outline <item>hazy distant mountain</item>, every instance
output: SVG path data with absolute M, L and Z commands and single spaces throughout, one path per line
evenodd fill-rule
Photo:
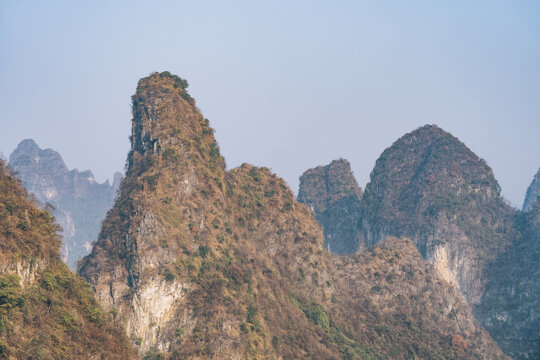
M 300 178 L 300 186 L 297 200 L 310 208 L 321 225 L 325 236 L 325 248 L 333 253 L 340 254 L 353 253 L 358 250 L 361 240 L 361 233 L 359 225 L 360 215 L 360 206 L 362 195 L 362 191 L 352 173 L 349 162 L 343 159 L 332 161 L 328 166 L 320 166 L 306 171 Z
M 538 199 L 540 196 L 540 169 L 539 169 L 527 190 L 526 195 L 523 206 L 523 211 L 527 211 L 531 210 L 534 204 Z
M 44 204 L 49 203 L 54 207 L 53 213 L 63 229 L 63 244 L 61 248 L 62 259 L 67 263 L 70 268 L 75 269 L 77 261 L 90 252 L 92 242 L 97 239 L 101 224 L 107 211 L 112 207 L 116 192 L 122 178 L 121 173 L 115 173 L 112 186 L 108 181 L 102 184 L 96 182 L 90 171 L 68 170 L 59 153 L 50 149 L 42 150 L 31 138 L 22 141 L 10 156 L 9 165 L 17 174 L 23 182 L 28 191 L 34 195 L 38 201 Z

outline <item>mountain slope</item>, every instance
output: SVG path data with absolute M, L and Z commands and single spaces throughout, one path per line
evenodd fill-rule
M 242 358 L 379 359 L 391 356 L 404 359 L 411 354 L 437 360 L 442 354 L 448 358 L 505 358 L 491 338 L 470 317 L 458 296 L 434 272 L 420 271 L 417 275 L 430 281 L 434 299 L 440 299 L 458 314 L 457 319 L 469 319 L 466 326 L 460 330 L 456 319 L 435 306 L 419 328 L 415 324 L 422 319 L 411 309 L 411 320 L 393 319 L 396 309 L 387 304 L 401 301 L 405 309 L 416 306 L 415 298 L 424 290 L 411 284 L 403 286 L 403 295 L 385 286 L 393 277 L 401 279 L 411 271 L 410 266 L 428 266 L 415 249 L 397 261 L 391 246 L 373 259 L 388 272 L 386 277 L 363 277 L 372 261 L 361 257 L 349 260 L 334 258 L 323 250 L 323 235 L 313 215 L 303 204 L 297 203 L 284 181 L 266 169 L 245 164 L 228 172 L 208 122 L 200 113 L 186 90 L 187 82 L 165 71 L 140 80 L 133 101 L 132 147 L 128 157 L 128 169 L 113 209 L 108 214 L 92 253 L 81 261 L 79 271 L 93 286 L 100 301 L 118 317 L 141 355 L 163 353 L 171 359 L 192 358 L 238 359 Z M 380 295 L 364 291 L 367 281 L 378 287 L 390 302 L 376 309 L 363 299 L 370 299 L 374 304 Z M 376 333 L 377 326 L 385 324 L 393 336 Z M 358 278 L 348 278 L 339 272 L 344 266 L 352 268 L 342 271 L 358 274 Z M 467 350 L 458 354 L 455 346 L 462 347 L 465 341 Z M 436 311 L 442 311 L 443 319 L 435 317 Z
M 101 222 L 104 218 L 106 213 L 112 206 L 117 189 L 121 180 L 120 173 L 115 174 L 114 183 L 110 186 L 108 182 L 100 184 L 95 181 L 90 171 L 68 170 L 59 153 L 50 149 L 43 150 L 32 140 L 28 139 L 22 141 L 10 156 L 9 166 L 14 170 L 23 182 L 28 191 L 34 195 L 38 201 L 44 204 L 49 203 L 54 207 L 53 212 L 59 224 L 62 228 L 62 241 L 63 245 L 61 250 L 62 258 L 70 268 L 75 269 L 77 261 L 90 252 L 92 242 L 96 240 Z
M 2 161 L 0 162 L 0 358 L 19 359 L 78 359 L 82 358 L 97 359 L 128 359 L 134 357 L 124 336 L 108 320 L 106 314 L 95 300 L 91 289 L 85 281 L 71 272 L 60 260 L 59 251 L 60 239 L 56 232 L 58 228 L 48 212 L 37 208 L 35 202 L 28 199 L 28 194 Z
M 527 211 L 531 210 L 534 204 L 540 196 L 540 168 L 534 177 L 533 180 L 527 190 L 526 195 L 523 206 L 523 211 L 527 212 Z
M 354 253 L 362 243 L 360 227 L 359 228 L 362 192 L 353 175 L 347 160 L 341 159 L 330 162 L 328 166 L 320 166 L 306 171 L 300 178 L 300 186 L 297 200 L 310 208 L 314 213 L 316 218 L 321 225 L 325 236 L 325 248 L 329 251 L 339 254 Z
M 487 270 L 488 280 L 485 292 L 479 305 L 476 310 L 476 314 L 481 322 L 497 341 L 503 350 L 516 359 L 540 359 L 540 315 L 538 311 L 540 307 L 540 199 L 534 205 L 530 206 L 528 213 L 519 213 L 515 215 L 514 221 L 517 234 L 510 248 L 495 261 Z
M 384 358 L 399 359 L 419 358 L 424 359 L 462 359 L 475 358 L 498 359 L 506 358 L 496 346 L 485 330 L 478 326 L 470 308 L 452 286 L 438 276 L 434 268 L 424 260 L 410 240 L 390 237 L 376 246 L 351 257 L 333 257 L 337 305 L 333 305 L 337 318 L 348 324 L 347 331 L 357 335 L 363 343 L 371 344 Z

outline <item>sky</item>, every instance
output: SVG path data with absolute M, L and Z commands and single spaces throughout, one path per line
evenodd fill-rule
M 540 2 L 536 1 L 277 1 L 46 1 L 0 0 L 0 152 L 6 159 L 22 139 L 32 138 L 43 148 L 52 148 L 61 154 L 69 168 L 90 169 L 100 183 L 123 169 L 129 146 L 131 114 L 130 98 L 139 79 L 155 71 L 167 70 L 190 81 L 189 92 L 212 125 L 229 169 L 246 162 L 271 168 L 297 192 L 298 178 L 305 170 L 341 157 L 349 160 L 359 184 L 364 189 L 377 157 L 400 136 L 425 124 L 436 124 L 459 138 L 492 167 L 507 201 L 520 208 L 527 188 L 540 164 Z

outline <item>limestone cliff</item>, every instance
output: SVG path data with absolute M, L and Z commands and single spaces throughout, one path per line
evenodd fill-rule
M 534 177 L 533 180 L 527 190 L 523 206 L 523 211 L 527 212 L 527 211 L 531 210 L 534 204 L 540 196 L 540 168 Z
M 335 303 L 332 310 L 337 314 L 334 321 L 341 319 L 348 324 L 347 331 L 356 335 L 366 343 L 375 344 L 375 348 L 388 359 L 465 359 L 469 358 L 502 359 L 507 358 L 496 346 L 485 330 L 479 326 L 469 306 L 451 285 L 439 276 L 432 266 L 425 261 L 409 239 L 399 239 L 390 237 L 365 251 L 350 257 L 333 257 L 333 271 L 335 280 L 336 294 Z M 371 358 L 366 356 L 359 358 Z
M 126 329 L 140 355 L 162 353 L 170 359 L 192 358 L 247 359 L 259 358 L 366 359 L 422 357 L 428 359 L 446 358 L 485 359 L 504 358 L 494 341 L 480 329 L 459 297 L 436 273 L 427 271 L 427 265 L 412 245 L 389 245 L 352 259 L 336 259 L 324 251 L 322 233 L 313 215 L 303 204 L 297 203 L 284 181 L 266 169 L 246 165 L 227 171 L 208 121 L 200 113 L 186 89 L 187 81 L 165 72 L 141 79 L 133 99 L 133 123 L 127 173 L 114 206 L 107 216 L 93 252 L 81 261 L 79 271 L 93 286 L 99 299 Z M 425 317 L 421 317 L 418 304 L 429 304 L 433 298 L 433 308 L 424 306 Z M 421 280 L 431 292 L 413 285 Z M 386 300 L 378 304 L 383 293 Z M 411 279 L 404 286 L 402 279 Z
M 300 178 L 300 186 L 297 200 L 310 208 L 323 229 L 325 240 L 324 246 L 328 251 L 338 254 L 355 253 L 363 242 L 360 229 L 360 206 L 362 195 L 362 191 L 352 173 L 349 162 L 343 159 L 332 161 L 328 166 L 320 166 L 306 171 Z
M 90 171 L 68 170 L 59 153 L 50 149 L 42 150 L 31 138 L 22 141 L 10 156 L 9 165 L 17 174 L 23 182 L 28 191 L 34 195 L 40 203 L 53 205 L 53 214 L 62 228 L 62 245 L 61 252 L 62 258 L 70 268 L 75 269 L 77 261 L 90 252 L 92 242 L 97 239 L 101 222 L 104 218 L 107 211 L 111 208 L 122 177 L 120 173 L 115 173 L 113 185 L 108 182 L 101 184 L 97 183 Z
M 0 359 L 131 359 L 136 357 L 122 332 L 113 324 L 94 298 L 91 288 L 84 280 L 73 273 L 61 262 L 59 252 L 60 238 L 56 232 L 58 228 L 48 211 L 39 209 L 4 163 L 0 159 Z
M 132 148 L 128 156 L 128 169 L 117 201 L 105 220 L 99 239 L 91 255 L 83 259 L 79 272 L 94 285 L 98 298 L 109 308 L 116 312 L 141 354 L 155 350 L 169 354 L 173 358 L 243 358 L 256 356 L 292 358 L 310 355 L 328 359 L 336 346 L 321 343 L 320 336 L 288 299 L 288 289 L 293 288 L 321 302 L 328 298 L 326 286 L 310 287 L 314 280 L 323 285 L 328 279 L 323 263 L 314 260 L 322 250 L 322 234 L 306 208 L 295 204 L 293 195 L 283 181 L 265 169 L 246 165 L 227 172 L 208 121 L 203 118 L 185 88 L 186 82 L 165 72 L 142 79 L 133 98 Z
M 441 276 L 456 287 L 471 305 L 479 304 L 486 281 L 484 274 L 485 267 L 495 260 L 509 246 L 513 211 L 500 195 L 500 188 L 488 165 L 455 137 L 434 125 L 426 125 L 400 138 L 380 156 L 371 174 L 370 183 L 366 186 L 362 206 L 362 226 L 367 244 L 375 244 L 389 235 L 410 237 L 423 256 L 435 266 Z
M 529 208 L 527 213 L 517 213 L 514 218 L 515 235 L 511 247 L 494 262 L 487 270 L 487 286 L 481 302 L 477 308 L 476 313 L 481 323 L 485 326 L 500 345 L 502 349 L 516 359 L 540 359 L 540 284 L 540 199 Z

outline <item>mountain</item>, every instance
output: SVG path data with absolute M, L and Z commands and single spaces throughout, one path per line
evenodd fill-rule
M 531 204 L 531 199 L 536 197 L 538 173 L 528 190 L 523 212 L 515 211 L 499 196 L 499 187 L 489 167 L 456 138 L 434 125 L 427 125 L 405 135 L 384 151 L 375 166 L 363 197 L 358 200 L 360 211 L 346 214 L 327 210 L 327 204 L 334 202 L 328 185 L 327 174 L 331 165 L 308 170 L 302 176 L 298 200 L 308 205 L 324 229 L 327 243 L 333 239 L 331 229 L 340 228 L 351 229 L 343 235 L 361 249 L 380 243 L 389 235 L 410 237 L 424 258 L 435 267 L 436 272 L 454 286 L 472 307 L 476 317 L 506 352 L 516 359 L 540 359 L 540 317 L 537 310 L 540 306 L 540 260 L 540 201 Z M 331 181 L 356 185 L 346 163 L 342 172 L 334 172 L 339 179 Z
M 300 178 L 300 186 L 297 200 L 313 211 L 317 220 L 321 225 L 323 229 L 325 240 L 324 246 L 327 250 L 337 254 L 355 253 L 362 242 L 360 229 L 358 225 L 360 218 L 362 191 L 352 173 L 349 162 L 343 159 L 332 161 L 328 166 L 320 166 L 306 171 Z
M 323 234 L 312 212 L 304 205 L 297 202 L 285 182 L 267 169 L 246 164 L 227 171 L 208 120 L 202 116 L 188 92 L 186 81 L 166 71 L 141 79 L 133 99 L 133 123 L 127 172 L 112 210 L 108 213 L 93 251 L 79 263 L 79 271 L 92 285 L 99 300 L 124 327 L 141 356 L 164 356 L 171 359 L 193 358 L 248 359 L 259 358 L 352 359 L 413 358 L 438 359 L 505 359 L 497 345 L 472 317 L 470 309 L 455 290 L 432 269 L 409 240 L 391 238 L 354 257 L 334 257 L 323 249 Z
M 485 268 L 507 249 L 512 239 L 512 219 L 514 211 L 500 195 L 500 187 L 488 165 L 455 137 L 434 125 L 426 125 L 402 137 L 384 151 L 377 161 L 365 190 L 362 205 L 362 226 L 367 245 L 378 243 L 388 235 L 409 237 L 413 240 L 423 257 L 434 265 L 442 277 L 455 286 L 471 306 L 479 303 L 486 283 Z
M 10 156 L 9 165 L 21 179 L 28 190 L 43 204 L 51 204 L 54 208 L 53 213 L 63 230 L 62 258 L 70 268 L 75 269 L 78 260 L 90 252 L 92 242 L 97 239 L 99 229 L 106 213 L 112 206 L 116 192 L 122 178 L 120 173 L 115 173 L 113 185 L 110 185 L 108 181 L 102 184 L 97 183 L 90 171 L 68 170 L 59 153 L 50 149 L 42 150 L 31 138 L 22 141 Z
M 121 330 L 111 323 L 107 315 L 97 302 L 90 287 L 83 279 L 72 273 L 60 259 L 59 248 L 61 239 L 57 234 L 58 227 L 48 211 L 39 209 L 34 201 L 29 199 L 28 193 L 0 159 L 0 359 L 130 359 L 136 357 Z
M 534 204 L 537 200 L 540 195 L 540 168 L 534 177 L 533 180 L 527 190 L 523 206 L 523 211 L 527 212 L 527 211 L 531 210 Z

